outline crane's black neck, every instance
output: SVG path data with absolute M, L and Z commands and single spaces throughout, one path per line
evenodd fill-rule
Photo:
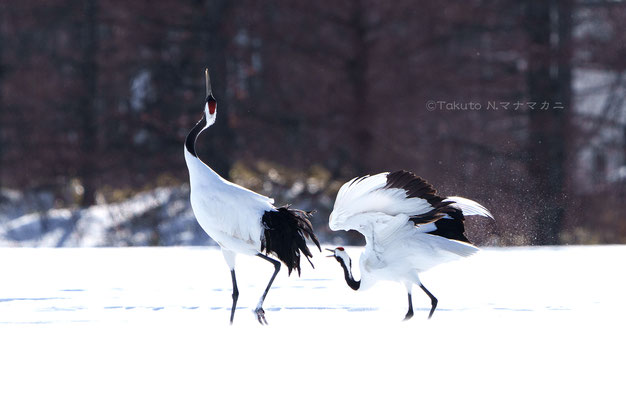
M 195 143 L 200 133 L 202 132 L 206 125 L 206 117 L 203 113 L 201 120 L 191 129 L 186 138 L 185 145 L 188 152 L 194 157 L 198 158 L 195 149 Z
M 350 265 L 350 266 L 346 266 L 343 259 L 340 257 L 336 257 L 337 261 L 339 262 L 342 267 L 344 271 L 344 275 L 346 282 L 350 288 L 356 291 L 360 288 L 361 281 L 356 281 L 353 277 L 351 272 L 351 260 L 349 261 Z

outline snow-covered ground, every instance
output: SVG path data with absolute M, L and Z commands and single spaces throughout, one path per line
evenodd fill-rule
M 271 274 L 273 267 L 258 258 L 238 258 L 239 306 L 233 327 L 228 325 L 231 291 L 230 275 L 217 248 L 38 249 L 0 249 L 0 399 L 112 399 L 331 398 L 564 399 L 625 399 L 626 366 L 626 246 L 487 249 L 469 260 L 438 267 L 422 275 L 422 281 L 440 300 L 432 320 L 427 320 L 429 298 L 415 290 L 416 315 L 411 321 L 401 322 L 406 310 L 406 294 L 400 285 L 385 282 L 364 293 L 354 292 L 344 284 L 341 271 L 333 258 L 315 257 L 316 270 L 304 266 L 301 278 L 281 271 L 265 303 L 269 326 L 260 326 L 251 312 Z M 349 251 L 356 256 L 360 250 L 352 247 Z

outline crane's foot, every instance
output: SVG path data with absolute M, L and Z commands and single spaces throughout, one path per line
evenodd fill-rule
M 264 312 L 263 308 L 260 307 L 254 310 L 257 316 L 258 322 L 262 325 L 268 325 L 265 315 L 265 310 Z
M 408 321 L 409 320 L 413 317 L 414 313 L 412 303 L 412 296 L 410 291 L 409 290 L 408 297 L 408 309 L 404 319 L 404 321 Z

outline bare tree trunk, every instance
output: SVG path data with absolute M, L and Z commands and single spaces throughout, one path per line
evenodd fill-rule
M 569 127 L 569 107 L 571 107 L 571 78 L 570 61 L 571 15 L 572 9 L 571 0 L 560 0 L 538 1 L 529 0 L 526 4 L 527 9 L 525 26 L 529 37 L 528 72 L 527 78 L 529 101 L 535 103 L 534 109 L 529 109 L 528 171 L 534 184 L 526 202 L 537 210 L 534 223 L 533 244 L 542 245 L 557 244 L 562 229 L 564 210 L 563 194 L 565 183 L 566 140 Z M 555 34 L 559 41 L 555 44 L 550 40 Z M 548 104 L 548 109 L 542 109 L 544 104 Z M 554 16 L 559 19 L 554 23 Z M 563 109 L 557 108 L 561 104 Z
M 562 102 L 563 108 L 555 110 L 555 117 L 562 141 L 561 145 L 564 153 L 562 160 L 563 176 L 562 189 L 560 200 L 561 206 L 560 219 L 558 229 L 560 234 L 564 227 L 563 226 L 564 215 L 568 212 L 567 206 L 573 203 L 567 199 L 571 198 L 568 194 L 568 171 L 574 171 L 576 161 L 574 157 L 572 138 L 574 135 L 572 121 L 573 108 L 572 89 L 572 55 L 573 51 L 572 46 L 572 32 L 574 8 L 574 0 L 556 0 L 557 4 L 556 10 L 558 21 L 557 30 L 558 34 L 557 63 L 558 72 L 557 76 L 558 86 L 558 100 Z M 573 209 L 570 205 L 570 210 Z
M 365 13 L 366 8 L 362 0 L 353 0 L 352 5 L 352 13 L 350 24 L 353 31 L 353 42 L 354 50 L 353 57 L 349 58 L 347 64 L 347 70 L 349 79 L 352 89 L 354 109 L 353 116 L 354 137 L 356 146 L 356 151 L 352 153 L 355 157 L 352 162 L 356 169 L 355 174 L 359 175 L 367 173 L 367 162 L 368 162 L 373 140 L 372 133 L 369 126 L 370 121 L 363 117 L 367 114 L 369 95 L 369 82 L 367 78 L 367 74 L 369 65 L 369 44 L 367 40 L 368 27 L 366 26 Z
M 4 63 L 4 56 L 3 58 L 4 50 L 3 46 L 4 44 L 3 32 L 4 18 L 3 8 L 4 7 L 0 6 L 0 188 L 2 188 L 3 176 L 3 171 L 4 163 L 3 159 L 4 145 L 5 147 L 4 140 L 3 128 L 4 120 L 4 110 L 3 105 L 2 90 L 4 79 L 5 66 Z
M 79 108 L 81 112 L 81 124 L 82 132 L 80 150 L 81 148 L 81 159 L 79 175 L 84 189 L 81 205 L 86 207 L 95 203 L 97 156 L 96 152 L 97 146 L 97 130 L 98 130 L 96 105 L 97 101 L 97 63 L 98 45 L 97 24 L 98 0 L 85 0 L 84 4 L 83 27 L 81 34 L 82 38 L 82 69 L 81 73 L 84 87 L 83 96 L 76 100 L 81 102 Z

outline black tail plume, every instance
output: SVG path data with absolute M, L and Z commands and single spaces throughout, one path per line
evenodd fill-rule
M 312 254 L 306 244 L 306 238 L 310 238 L 321 251 L 321 247 L 317 238 L 313 231 L 313 227 L 309 219 L 312 213 L 290 208 L 287 205 L 274 210 L 265 212 L 262 218 L 264 229 L 261 247 L 261 251 L 267 254 L 274 253 L 288 268 L 289 275 L 295 269 L 300 276 L 300 252 L 302 252 L 313 268 L 311 260 Z

